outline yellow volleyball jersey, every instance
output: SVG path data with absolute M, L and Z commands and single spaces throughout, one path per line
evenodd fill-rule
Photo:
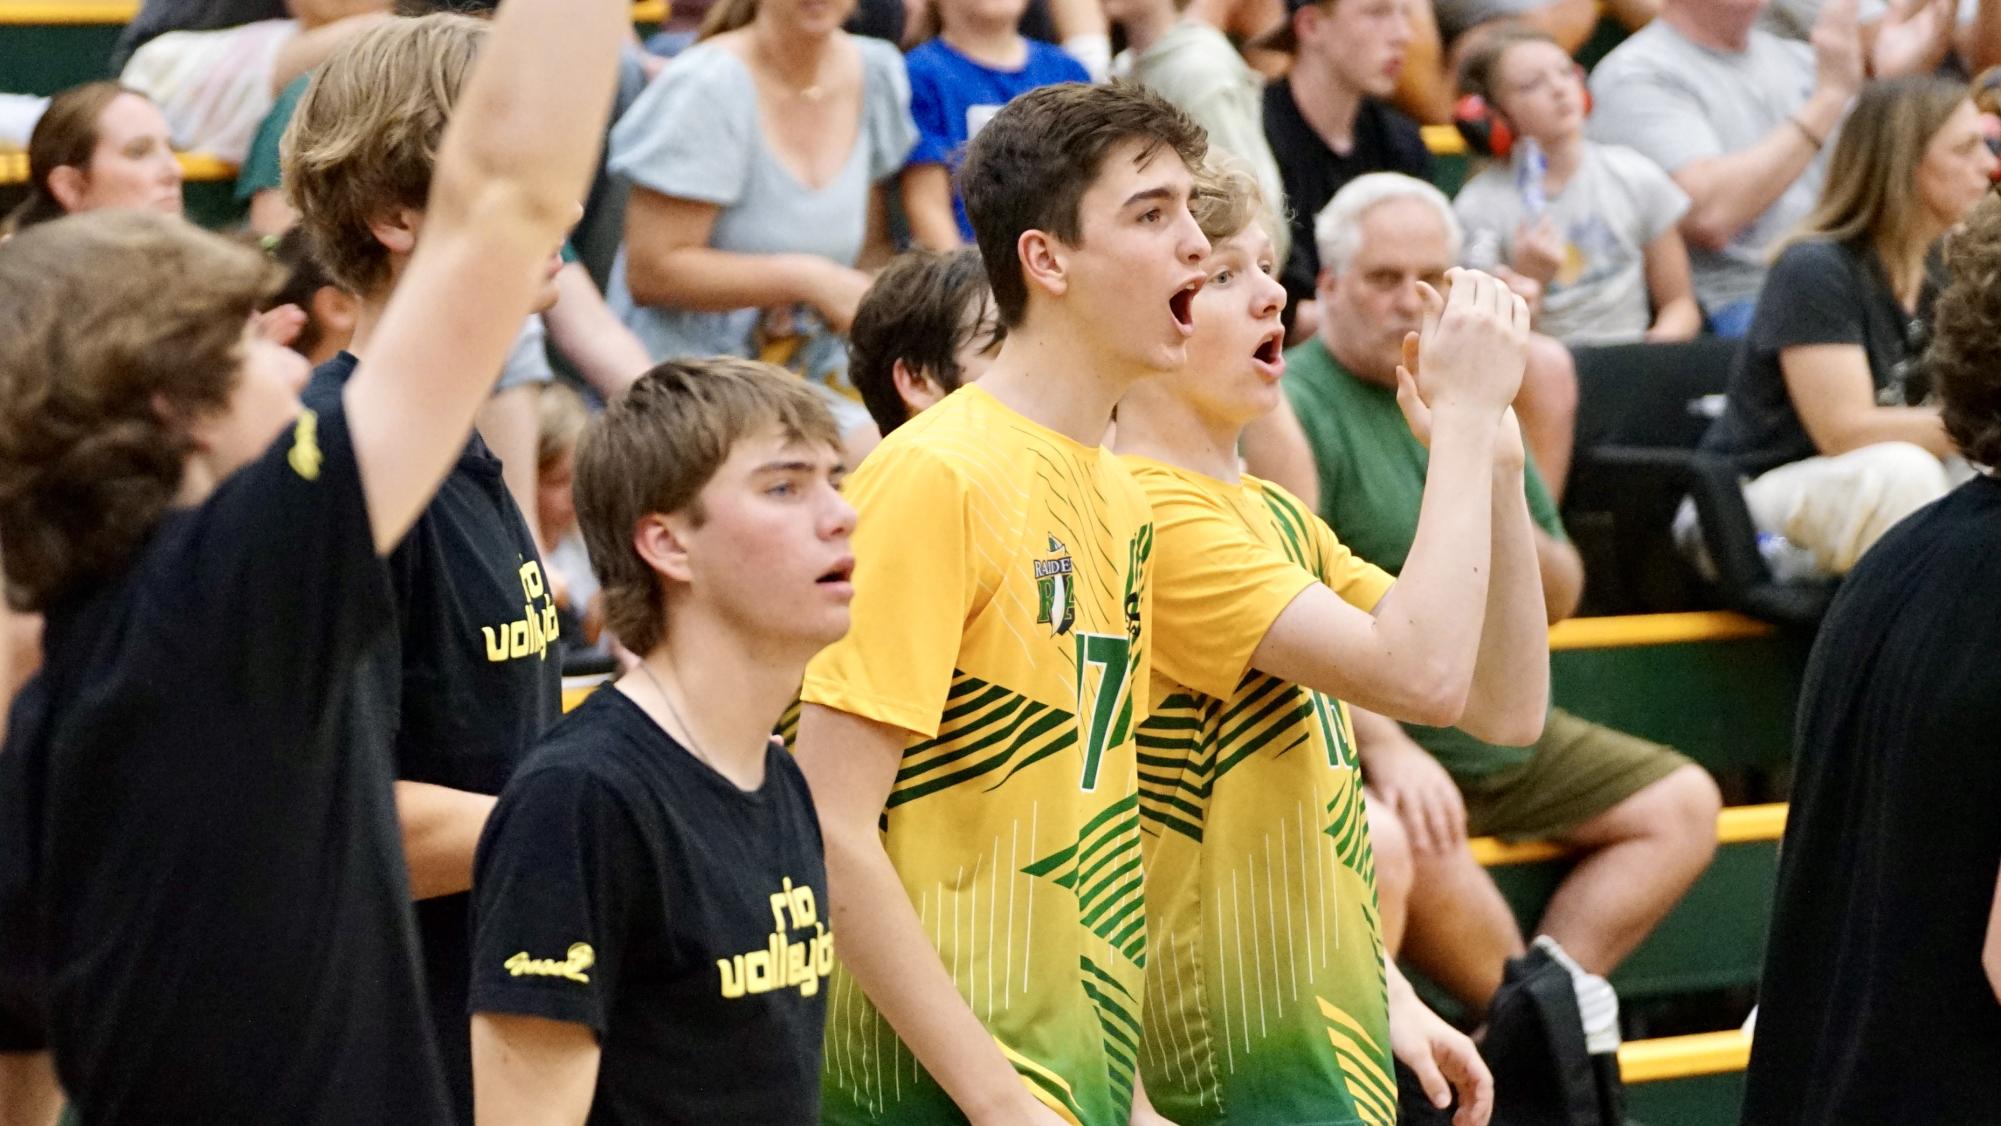
M 853 542 L 857 565 L 850 633 L 809 664 L 801 699 L 889 724 L 911 732 L 882 820 L 883 843 L 948 973 L 1037 1097 L 1081 1126 L 1125 1126 L 1136 1065 L 1146 941 L 1134 734 L 1147 706 L 1150 520 L 1146 498 L 1116 457 L 1030 422 L 971 385 L 893 432 L 850 478 L 844 490 L 861 514 Z M 826 1123 L 915 1123 L 963 1119 L 844 970 L 830 989 L 824 1079 Z
M 1236 485 L 1146 459 L 1127 459 L 1153 506 L 1155 523 L 1152 712 L 1138 734 L 1150 952 L 1141 1069 L 1150 1099 L 1165 1116 L 1183 1126 L 1205 1123 L 1393 1124 L 1396 1119 L 1396 1086 L 1390 1052 L 1382 943 L 1362 787 L 1346 706 L 1316 691 L 1260 673 L 1249 664 L 1265 633 L 1299 594 L 1317 581 L 1360 609 L 1372 610 L 1394 580 L 1347 550 L 1322 521 L 1281 488 L 1248 476 Z

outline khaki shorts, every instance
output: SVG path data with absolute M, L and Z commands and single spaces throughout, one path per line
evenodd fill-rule
M 1493 774 L 1459 779 L 1468 814 L 1468 832 L 1474 836 L 1496 835 L 1511 840 L 1560 837 L 1693 761 L 1669 748 L 1588 721 L 1554 707 L 1528 762 Z

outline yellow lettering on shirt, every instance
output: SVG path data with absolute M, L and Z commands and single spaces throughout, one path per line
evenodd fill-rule
M 317 443 L 317 415 L 312 409 L 302 409 L 295 423 L 293 444 L 287 455 L 287 462 L 301 478 L 307 481 L 315 481 L 319 475 L 324 456 Z
M 524 593 L 523 613 L 521 617 L 498 626 L 482 626 L 487 659 L 495 663 L 530 657 L 545 659 L 549 650 L 560 636 L 559 620 L 553 597 L 547 589 L 539 562 L 528 559 L 518 570 Z
M 795 886 L 788 876 L 782 880 L 782 889 L 769 896 L 775 926 L 763 948 L 716 960 L 722 997 L 733 999 L 785 989 L 797 989 L 802 997 L 814 997 L 834 968 L 833 937 L 817 914 L 816 896 L 810 886 Z M 791 931 L 811 928 L 812 934 L 793 941 L 789 936 Z
M 588 983 L 590 979 L 586 971 L 594 965 L 594 950 L 589 944 L 580 942 L 570 945 L 564 959 L 534 959 L 524 950 L 506 959 L 504 967 L 513 977 L 528 976 L 557 977 L 581 983 Z

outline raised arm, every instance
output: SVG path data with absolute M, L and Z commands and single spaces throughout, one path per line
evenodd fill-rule
M 1398 398 L 1432 449 L 1414 542 L 1398 581 L 1370 616 L 1355 610 L 1324 586 L 1309 587 L 1280 615 L 1252 657 L 1252 667 L 1400 719 L 1443 727 L 1459 724 L 1470 689 L 1488 597 L 1496 448 L 1503 413 L 1518 387 L 1525 360 L 1529 317 L 1526 305 L 1497 279 L 1476 271 L 1456 270 L 1449 304 L 1426 288 L 1426 329 L 1407 340 Z
M 1503 436 L 1502 464 L 1496 471 L 1492 497 L 1492 571 L 1476 663 L 1460 728 L 1477 738 L 1505 745 L 1527 745 L 1540 736 L 1547 712 L 1549 687 L 1548 616 L 1535 526 L 1527 505 L 1518 426 L 1513 437 Z
M 0 1126 L 55 1126 L 63 1106 L 63 1097 L 55 1075 L 52 1055 L 49 1051 L 0 1053 Z
M 1062 1120 L 1035 1100 L 989 1033 L 963 1000 L 923 927 L 882 844 L 878 824 L 899 766 L 906 737 L 900 729 L 811 703 L 803 706 L 796 745 L 798 763 L 809 781 L 825 844 L 828 883 L 841 961 L 896 1032 L 972 1123 L 1056 1124 Z
M 1878 405 L 1864 349 L 1856 344 L 1817 344 L 1789 347 L 1780 351 L 1780 366 L 1790 400 L 1806 432 L 1822 455 L 1832 456 L 1890 440 L 1912 442 L 1943 458 L 1953 450 L 1936 408 Z
M 809 304 L 837 331 L 846 331 L 869 283 L 867 275 L 817 255 L 801 253 L 750 254 L 714 249 L 707 244 L 720 209 L 716 205 L 669 196 L 635 185 L 627 202 L 627 284 L 634 300 L 645 305 L 711 311 Z
M 458 454 L 513 340 L 547 276 L 546 270 L 588 187 L 615 87 L 617 57 L 630 10 L 625 0 L 510 0 L 501 9 L 441 144 L 421 240 L 385 312 L 370 354 L 346 387 L 345 403 L 378 550 L 388 552 L 428 503 Z

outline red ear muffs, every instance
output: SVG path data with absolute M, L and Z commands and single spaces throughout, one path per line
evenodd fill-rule
M 1505 118 L 1488 104 L 1484 98 L 1476 94 L 1468 94 L 1459 99 L 1454 108 L 1453 122 L 1470 149 L 1477 154 L 1498 159 L 1507 159 L 1515 138 Z M 1588 118 L 1593 106 L 1584 68 L 1580 64 L 1575 69 L 1583 92 L 1583 113 Z
M 1504 118 L 1492 109 L 1481 95 L 1469 94 L 1459 99 L 1454 108 L 1453 122 L 1470 149 L 1478 155 L 1505 160 L 1515 139 Z

